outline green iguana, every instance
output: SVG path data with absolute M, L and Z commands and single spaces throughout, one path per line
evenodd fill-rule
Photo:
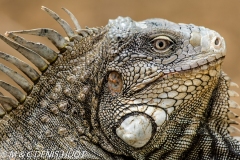
M 204 27 L 199 27 L 192 24 L 178 24 L 162 19 L 152 19 L 136 22 L 127 17 L 120 17 L 111 21 L 104 27 L 82 29 L 73 14 L 69 10 L 64 9 L 70 16 L 76 27 L 75 31 L 62 19 L 56 13 L 45 7 L 41 7 L 62 26 L 68 37 L 62 36 L 54 30 L 47 28 L 6 32 L 5 36 L 1 35 L 0 38 L 31 61 L 38 69 L 37 71 L 24 62 L 6 53 L 0 52 L 0 57 L 18 67 L 29 79 L 0 63 L 0 70 L 9 76 L 21 87 L 23 91 L 1 80 L 0 86 L 16 98 L 10 98 L 1 94 L 0 99 L 0 153 L 3 159 L 33 159 L 37 158 L 42 159 L 114 159 L 168 159 L 172 160 L 181 159 L 193 160 L 202 159 L 240 159 L 240 143 L 228 133 L 238 130 L 229 124 L 237 123 L 233 119 L 237 117 L 229 108 L 239 108 L 238 104 L 230 99 L 230 96 L 239 96 L 236 92 L 229 90 L 230 86 L 238 86 L 221 70 L 221 65 L 226 54 L 225 40 L 216 32 Z M 27 34 L 47 37 L 58 49 L 59 53 L 42 44 L 27 41 L 16 34 Z M 9 154 L 17 154 L 11 158 Z M 77 151 L 79 157 L 75 157 Z

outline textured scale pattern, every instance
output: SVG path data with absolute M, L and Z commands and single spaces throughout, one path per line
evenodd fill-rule
M 68 37 L 63 37 L 56 31 L 46 28 L 6 32 L 5 36 L 1 35 L 0 38 L 32 62 L 38 69 L 37 71 L 22 61 L 1 51 L 0 57 L 18 67 L 24 73 L 18 73 L 0 63 L 0 70 L 14 80 L 24 92 L 6 82 L 0 81 L 0 86 L 15 97 L 10 98 L 0 94 L 0 152 L 7 152 L 48 151 L 78 151 L 85 154 L 80 159 L 149 159 L 186 159 L 190 160 L 215 159 L 240 159 L 240 144 L 237 137 L 231 137 L 230 133 L 240 131 L 232 125 L 237 124 L 234 119 L 239 117 L 230 111 L 230 107 L 235 109 L 240 108 L 238 104 L 230 99 L 230 97 L 239 95 L 229 87 L 239 87 L 222 71 L 221 66 L 226 54 L 226 48 L 224 40 L 217 32 L 203 27 L 199 27 L 192 24 L 178 24 L 162 19 L 152 19 L 136 22 L 128 18 L 119 17 L 110 21 L 105 27 L 82 29 L 73 14 L 65 8 L 75 25 L 76 31 L 72 30 L 68 23 L 48 8 L 41 7 L 62 26 Z M 29 42 L 16 34 L 27 34 L 46 37 L 59 49 L 59 54 L 41 43 Z M 32 82 L 20 75 L 25 74 Z

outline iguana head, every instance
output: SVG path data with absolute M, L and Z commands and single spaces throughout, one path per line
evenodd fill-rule
M 135 22 L 129 18 L 124 18 L 120 17 L 115 20 L 110 20 L 107 26 L 108 30 L 105 37 L 108 42 L 108 53 L 111 58 L 108 63 L 106 69 L 108 73 L 103 84 L 98 113 L 101 130 L 118 153 L 143 152 L 148 152 L 155 149 L 165 143 L 168 134 L 183 132 L 185 123 L 186 126 L 192 123 L 191 118 L 195 118 L 200 121 L 205 119 L 204 115 L 207 108 L 213 90 L 216 86 L 221 73 L 221 64 L 226 52 L 225 41 L 217 32 L 203 27 L 198 27 L 194 25 L 179 24 L 173 23 L 163 19 L 151 19 L 139 22 Z M 175 126 L 180 125 L 180 120 L 183 128 Z M 110 146 L 105 148 L 110 150 Z M 116 149 L 121 147 L 121 151 Z

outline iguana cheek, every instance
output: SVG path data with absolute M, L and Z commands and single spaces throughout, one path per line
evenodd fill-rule
M 125 142 L 129 145 L 132 146 L 136 148 L 142 147 L 154 136 L 155 130 L 156 129 L 162 125 L 167 119 L 167 114 L 163 109 L 149 106 L 150 107 L 147 107 L 145 111 L 140 113 L 140 111 L 138 115 L 125 115 L 128 116 L 128 117 L 122 121 L 120 125 L 116 130 L 116 134 Z
M 129 145 L 137 148 L 140 147 L 144 146 L 150 139 L 152 136 L 152 131 L 153 129 L 152 124 L 149 118 L 148 118 L 143 115 L 132 115 L 134 116 L 127 117 L 116 130 L 116 134 L 125 142 Z

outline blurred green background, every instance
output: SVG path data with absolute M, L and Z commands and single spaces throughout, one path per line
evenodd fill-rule
M 231 78 L 236 83 L 240 84 L 240 13 L 240 0 L 232 0 L 228 1 L 224 0 L 176 0 L 117 0 L 70 0 L 66 1 L 54 0 L 41 0 L 36 1 L 30 0 L 13 1 L 9 0 L 0 0 L 0 33 L 3 34 L 7 31 L 29 29 L 45 27 L 46 28 L 52 28 L 58 31 L 63 35 L 66 35 L 60 25 L 44 12 L 40 9 L 42 5 L 47 7 L 58 13 L 61 17 L 69 22 L 73 26 L 71 20 L 61 8 L 64 7 L 70 10 L 77 18 L 82 27 L 88 26 L 89 27 L 104 26 L 108 23 L 108 19 L 114 19 L 119 16 L 130 16 L 133 20 L 138 21 L 150 18 L 162 18 L 179 23 L 192 23 L 196 25 L 203 26 L 217 31 L 225 38 L 227 46 L 227 56 L 223 65 L 223 69 Z M 21 55 L 1 41 L 0 42 L 0 50 L 25 60 Z M 24 37 L 31 41 L 38 41 L 53 47 L 46 39 L 32 36 L 26 36 Z M 0 73 L 0 79 L 8 82 L 13 83 L 10 79 L 1 72 Z M 13 66 L 1 60 L 0 62 L 13 68 Z M 240 104 L 240 98 L 232 98 Z M 240 89 L 233 88 L 239 93 L 240 93 Z

